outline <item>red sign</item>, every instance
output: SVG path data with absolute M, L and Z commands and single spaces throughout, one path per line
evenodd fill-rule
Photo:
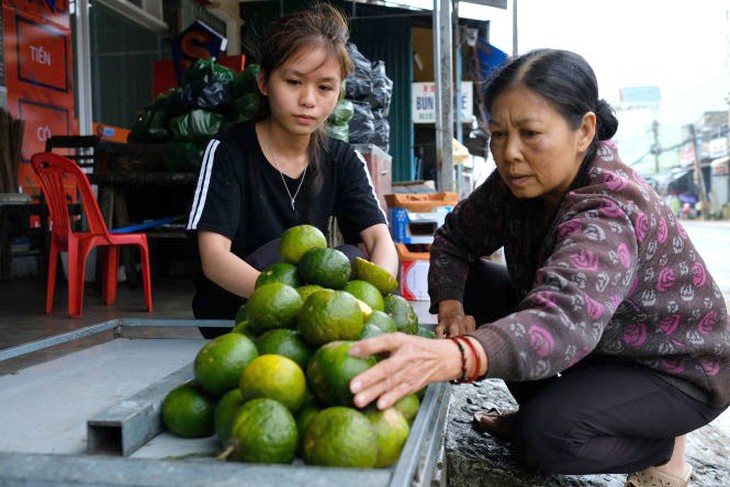
M 46 140 L 53 135 L 67 135 L 70 131 L 70 118 L 67 110 L 56 106 L 46 105 L 33 101 L 20 99 L 19 102 L 19 118 L 25 122 L 25 134 L 22 152 L 22 158 L 23 162 L 29 162 L 31 156 L 35 153 L 44 151 Z

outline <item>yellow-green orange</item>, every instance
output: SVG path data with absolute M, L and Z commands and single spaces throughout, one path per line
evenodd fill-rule
M 381 329 L 385 333 L 393 333 L 399 331 L 394 321 L 389 315 L 382 311 L 375 310 L 370 317 L 365 323 L 374 325 Z
M 312 294 L 317 291 L 324 289 L 323 287 L 315 284 L 307 284 L 309 285 L 304 285 L 297 288 L 297 289 L 304 302 Z
M 250 329 L 256 334 L 260 334 L 270 329 L 287 327 L 292 324 L 301 310 L 303 302 L 295 288 L 282 283 L 269 283 L 255 290 L 250 297 L 246 305 L 246 311 Z
M 327 408 L 319 412 L 310 422 L 305 431 L 302 446 L 302 455 L 305 463 L 311 465 L 363 468 L 371 468 L 375 465 L 378 450 L 375 430 L 364 414 L 352 408 L 339 406 Z
M 303 279 L 309 284 L 315 284 L 320 285 L 326 288 L 336 289 L 340 289 L 344 287 L 350 278 L 351 274 L 351 265 L 346 255 L 342 252 L 333 248 L 315 248 L 304 254 L 298 265 L 298 270 Z
M 219 336 L 210 341 L 199 350 L 194 360 L 194 374 L 201 387 L 208 392 L 217 396 L 221 396 L 238 386 L 238 381 L 242 370 L 258 353 L 256 346 L 250 338 L 240 333 L 231 332 Z
M 227 393 L 220 399 L 216 405 L 214 415 L 215 432 L 218 438 L 225 444 L 230 436 L 232 423 L 237 411 L 244 403 L 240 389 L 236 388 Z
M 358 338 L 364 325 L 363 314 L 356 298 L 347 292 L 324 289 L 311 294 L 305 302 L 298 317 L 298 328 L 304 338 L 310 345 L 317 346 L 336 340 L 354 340 Z
M 315 405 L 311 405 L 302 407 L 295 417 L 297 424 L 299 436 L 299 441 L 298 450 L 300 453 L 306 429 L 311 422 L 314 417 L 320 412 L 320 408 Z
M 379 290 L 381 294 L 385 295 L 394 291 L 398 288 L 398 282 L 389 272 L 375 264 L 357 256 L 352 263 L 352 272 L 353 278 L 366 281 L 374 285 Z
M 279 252 L 281 256 L 286 262 L 297 265 L 305 253 L 315 248 L 323 248 L 327 247 L 327 243 L 325 235 L 316 227 L 309 225 L 299 225 L 288 229 L 283 233 L 279 243 Z
M 304 370 L 313 352 L 309 345 L 306 343 L 299 332 L 291 329 L 280 328 L 272 330 L 266 332 L 257 338 L 255 342 L 260 354 L 278 354 L 289 358 L 293 360 Z
M 334 341 L 321 346 L 313 355 L 307 367 L 306 375 L 309 388 L 317 401 L 323 405 L 332 406 L 340 405 L 345 406 L 352 406 L 353 395 L 350 391 L 349 384 L 352 378 L 374 365 L 377 360 L 373 357 L 367 357 L 363 358 L 351 356 L 348 352 L 354 342 L 350 341 Z
M 239 322 L 235 325 L 231 331 L 231 333 L 238 333 L 246 336 L 251 339 L 255 339 L 255 335 L 250 328 L 248 320 L 244 320 Z
M 399 295 L 389 294 L 384 297 L 384 310 L 394 321 L 399 331 L 410 334 L 417 334 L 419 325 L 417 314 L 411 305 L 406 299 Z
M 385 334 L 383 330 L 374 324 L 366 322 L 360 335 L 357 340 L 361 340 L 378 336 Z
M 383 297 L 379 290 L 373 285 L 366 281 L 360 280 L 352 280 L 347 283 L 343 289 L 344 291 L 348 292 L 365 303 L 374 310 L 383 311 L 384 307 Z
M 173 434 L 187 438 L 212 436 L 215 432 L 214 422 L 215 398 L 206 393 L 196 382 L 188 382 L 175 388 L 168 393 L 163 402 L 161 410 L 162 421 Z
M 402 413 L 403 415 L 409 423 L 412 423 L 418 411 L 420 404 L 417 394 L 409 394 L 405 396 L 396 402 L 393 407 Z
M 287 464 L 293 461 L 296 451 L 298 440 L 298 433 L 296 421 L 289 410 L 282 404 L 275 400 L 267 398 L 257 398 L 247 402 L 238 410 L 232 422 L 231 437 L 236 443 L 235 458 L 242 462 Z
M 286 284 L 295 288 L 301 286 L 302 282 L 295 265 L 284 262 L 272 264 L 264 268 L 259 275 L 255 283 L 255 287 L 256 289 L 266 284 L 274 282 L 280 282 Z
M 239 385 L 244 401 L 264 397 L 274 399 L 280 402 L 293 412 L 297 411 L 303 403 L 306 390 L 306 381 L 304 373 L 299 365 L 291 359 L 280 355 L 268 354 L 255 357 L 244 369 L 240 376 L 240 381 Z
M 409 423 L 398 409 L 390 408 L 381 411 L 374 409 L 369 409 L 365 413 L 375 430 L 378 446 L 378 453 L 375 467 L 386 467 L 396 463 L 407 440 L 410 429 Z
M 235 324 L 238 324 L 246 320 L 246 314 L 245 303 L 238 308 L 235 318 Z

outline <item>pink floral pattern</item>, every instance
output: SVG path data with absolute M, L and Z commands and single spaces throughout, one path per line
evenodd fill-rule
M 609 189 L 612 191 L 619 191 L 626 188 L 628 184 L 627 180 L 623 179 L 624 178 L 619 177 L 612 173 L 606 173 L 604 176 L 604 181 Z
M 666 335 L 671 335 L 675 331 L 678 326 L 680 322 L 681 316 L 678 314 L 673 314 L 662 319 L 661 323 L 659 325 L 660 329 L 662 329 Z
M 605 198 L 601 203 L 600 210 L 601 214 L 609 218 L 617 218 L 623 215 L 624 213 L 619 206 L 612 201 Z
M 646 237 L 648 232 L 648 228 L 649 224 L 647 216 L 643 213 L 639 212 L 636 219 L 635 224 L 635 232 L 637 239 L 640 243 L 644 241 Z
M 625 342 L 632 347 L 639 347 L 643 345 L 646 340 L 647 335 L 646 324 L 644 323 L 634 323 L 629 325 L 624 329 L 624 333 L 623 337 Z
M 717 314 L 715 311 L 711 311 L 706 314 L 699 320 L 697 324 L 697 328 L 700 333 L 704 335 L 708 335 L 712 333 L 714 328 L 717 323 Z
M 545 357 L 551 354 L 554 348 L 554 340 L 552 334 L 546 329 L 537 325 L 532 325 L 528 331 L 530 338 L 530 343 L 532 348 L 538 356 Z
M 549 291 L 539 291 L 532 296 L 531 299 L 534 305 L 540 308 L 546 309 L 550 309 L 556 306 L 552 299 L 554 293 Z
M 574 267 L 578 269 L 594 271 L 598 269 L 598 259 L 595 257 L 593 252 L 589 250 L 581 249 L 578 254 L 571 254 L 570 260 Z
M 656 289 L 660 292 L 665 292 L 673 286 L 676 280 L 675 272 L 672 268 L 665 267 L 660 270 L 657 283 Z
M 692 267 L 692 276 L 693 276 L 692 280 L 694 285 L 698 287 L 701 287 L 705 285 L 707 278 L 704 266 L 699 262 L 695 262 Z
M 701 366 L 704 371 L 708 376 L 713 377 L 718 375 L 721 369 L 721 364 L 720 360 L 714 357 L 701 357 L 699 360 Z
M 626 244 L 622 242 L 618 245 L 617 249 L 617 253 L 622 264 L 626 268 L 630 268 L 632 266 L 630 253 Z
M 580 232 L 582 229 L 582 225 L 579 221 L 575 220 L 570 220 L 570 221 L 560 224 L 558 228 L 558 235 L 560 239 L 564 239 L 569 235 L 574 232 Z
M 679 358 L 674 358 L 670 359 L 665 359 L 661 361 L 661 365 L 662 369 L 668 373 L 675 375 L 681 374 L 685 369 L 685 364 L 683 360 Z
M 660 218 L 659 223 L 657 238 L 658 242 L 663 244 L 666 240 L 668 236 L 668 229 L 665 218 Z
M 594 320 L 598 320 L 603 314 L 604 310 L 604 306 L 600 303 L 592 299 L 588 295 L 584 295 L 587 305 L 587 311 L 589 316 Z

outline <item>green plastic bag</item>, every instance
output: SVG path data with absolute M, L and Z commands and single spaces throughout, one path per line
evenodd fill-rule
M 341 140 L 344 142 L 349 142 L 349 124 L 334 125 L 336 124 L 327 123 L 327 132 L 330 137 Z
M 234 73 L 231 69 L 216 63 L 215 58 L 206 60 L 198 59 L 186 70 L 184 75 L 186 83 L 182 90 L 182 100 L 187 106 L 201 108 L 214 108 L 230 102 L 232 96 Z
M 170 126 L 170 130 L 175 140 L 193 142 L 204 143 L 220 131 L 223 121 L 223 116 L 219 114 L 200 109 L 196 109 L 184 115 L 172 119 Z
M 341 99 L 338 103 L 333 111 L 329 116 L 328 121 L 332 124 L 337 125 L 348 124 L 352 118 L 354 114 L 354 108 L 353 104 L 350 100 L 346 99 Z

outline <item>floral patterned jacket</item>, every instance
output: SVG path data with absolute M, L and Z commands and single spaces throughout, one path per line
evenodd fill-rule
M 693 397 L 718 407 L 730 403 L 730 331 L 724 298 L 679 221 L 650 186 L 636 172 L 621 162 L 615 146 L 609 142 L 601 144 L 595 158 L 581 171 L 550 222 L 544 222 L 546 209 L 541 199 L 521 200 L 514 197 L 496 172 L 448 215 L 445 224 L 437 230 L 431 253 L 429 287 L 433 312 L 441 300 L 462 298 L 470 263 L 503 247 L 510 276 L 522 298 L 516 312 L 494 322 L 481 325 L 474 333 L 490 357 L 487 376 L 513 381 L 532 381 L 556 375 L 586 357 L 643 364 Z

